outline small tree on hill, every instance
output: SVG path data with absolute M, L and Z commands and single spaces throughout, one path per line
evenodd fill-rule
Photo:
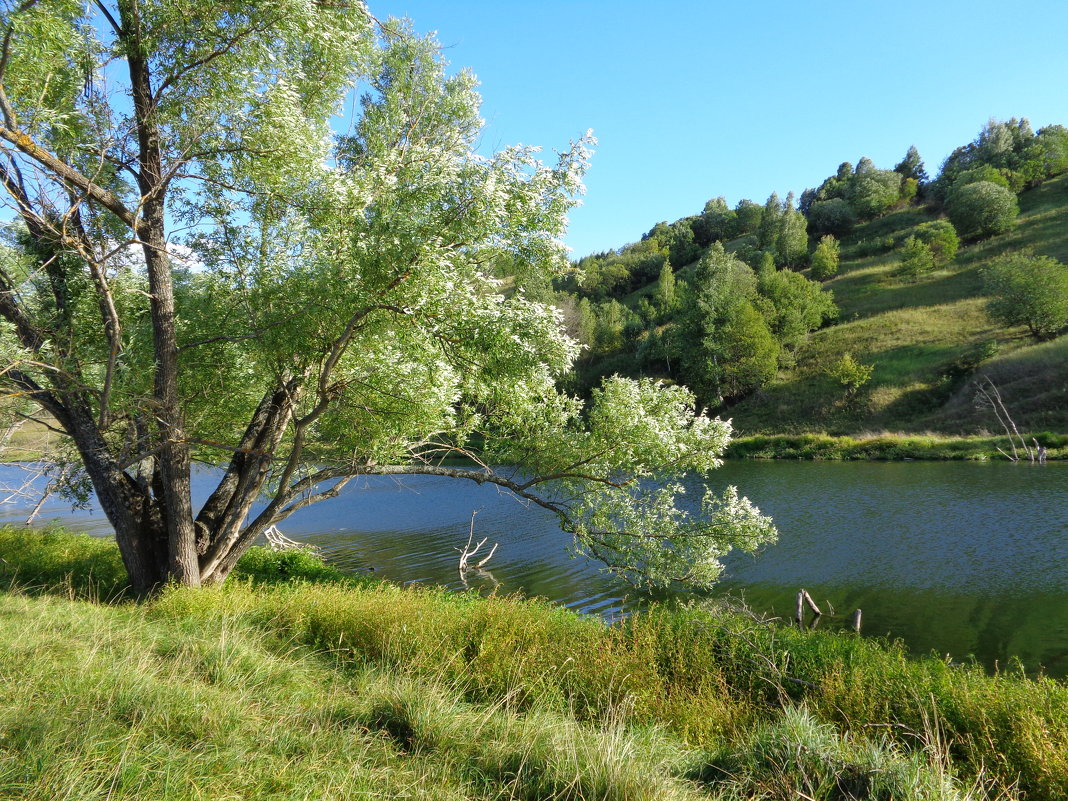
M 840 237 L 850 232 L 857 223 L 857 216 L 851 205 L 845 200 L 841 198 L 832 199 L 814 202 L 809 209 L 808 214 L 809 227 L 816 234 L 829 234 Z
M 929 180 L 924 165 L 917 148 L 914 146 L 910 146 L 904 158 L 894 167 L 894 171 L 900 174 L 906 179 L 914 179 L 917 183 L 922 185 Z
M 953 225 L 947 220 L 937 220 L 921 224 L 916 228 L 915 237 L 929 246 L 936 267 L 944 266 L 953 260 L 959 248 L 959 238 Z
M 660 272 L 656 292 L 656 300 L 661 313 L 668 314 L 673 311 L 677 303 L 676 280 L 670 261 L 665 260 Z
M 838 273 L 840 261 L 840 246 L 838 240 L 834 236 L 827 234 L 821 238 L 810 259 L 811 271 L 813 277 L 821 281 L 829 279 Z
M 930 246 L 915 236 L 909 236 L 900 250 L 900 259 L 897 274 L 908 277 L 915 277 L 932 270 L 935 265 L 935 260 Z
M 871 379 L 874 367 L 857 361 L 850 352 L 846 352 L 833 364 L 827 370 L 828 375 L 845 388 L 846 394 L 852 396 Z
M 946 213 L 958 233 L 966 239 L 980 239 L 1004 233 L 1014 228 L 1019 209 L 1015 196 L 1009 189 L 988 181 L 979 181 L 951 190 L 946 203 Z
M 996 261 L 983 271 L 984 288 L 992 295 L 987 308 L 995 319 L 1006 325 L 1025 325 L 1033 337 L 1040 340 L 1054 338 L 1068 326 L 1068 266 L 1048 256 L 1038 256 L 1026 251 L 1008 255 Z

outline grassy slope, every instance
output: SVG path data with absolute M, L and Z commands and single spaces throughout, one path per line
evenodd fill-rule
M 997 342 L 998 354 L 979 368 L 998 383 L 1020 426 L 1028 430 L 1068 432 L 1068 338 L 1036 346 L 1021 329 L 1004 329 L 985 314 L 979 268 L 1004 252 L 1027 248 L 1068 261 L 1068 175 L 1063 175 L 1020 196 L 1020 223 L 1012 233 L 962 248 L 953 263 L 912 283 L 893 277 L 897 257 L 891 252 L 860 258 L 850 256 L 859 241 L 890 237 L 903 238 L 911 227 L 930 218 L 921 211 L 903 210 L 858 228 L 845 242 L 841 274 L 827 283 L 841 309 L 840 323 L 817 332 L 797 353 L 796 365 L 758 395 L 730 411 L 740 434 L 824 431 L 841 434 L 883 430 L 974 434 L 997 427 L 991 413 L 973 408 L 969 375 L 945 378 L 957 362 L 977 352 L 985 343 Z M 826 367 L 848 350 L 859 360 L 875 366 L 871 381 L 857 397 L 849 398 L 823 373 Z
M 54 532 L 46 537 L 0 528 L 0 586 L 36 586 L 37 593 L 0 592 L 0 797 L 17 799 L 360 798 L 493 799 L 767 799 L 1017 799 L 1022 789 L 1030 801 L 1068 797 L 1068 688 L 1058 682 L 1012 675 L 986 676 L 977 668 L 907 658 L 902 649 L 849 635 L 803 631 L 716 611 L 656 609 L 611 627 L 545 604 L 339 580 L 309 556 L 254 553 L 244 573 L 264 579 L 309 576 L 317 583 L 238 585 L 222 590 L 170 590 L 152 603 L 107 605 L 76 600 L 90 586 L 112 588 L 121 571 L 113 544 Z

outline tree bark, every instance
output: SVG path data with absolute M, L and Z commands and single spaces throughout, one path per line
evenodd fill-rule
M 159 440 L 157 458 L 162 515 L 168 539 L 168 578 L 184 585 L 200 586 L 200 574 L 191 499 L 191 462 L 178 389 L 178 349 L 175 324 L 175 308 L 171 263 L 167 248 L 165 217 L 167 185 L 164 179 L 160 135 L 156 121 L 150 69 L 141 40 L 136 0 L 120 4 L 122 31 L 131 83 L 138 139 L 138 172 L 142 217 L 136 231 L 141 240 L 149 286 L 152 327 L 155 352 L 154 409 Z

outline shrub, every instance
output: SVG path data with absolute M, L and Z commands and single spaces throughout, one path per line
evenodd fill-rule
M 846 189 L 846 199 L 860 219 L 872 219 L 886 212 L 898 202 L 901 196 L 902 176 L 897 172 L 873 169 L 866 172 L 857 172 Z
M 827 370 L 828 375 L 834 379 L 846 389 L 848 394 L 853 394 L 870 380 L 874 367 L 856 361 L 850 352 L 845 352 L 838 361 Z
M 989 181 L 978 181 L 953 190 L 947 199 L 946 210 L 948 217 L 961 236 L 971 239 L 983 238 L 1007 232 L 1012 229 L 1019 213 L 1019 209 L 1015 196 L 1010 190 Z
M 928 246 L 933 257 L 935 266 L 942 266 L 952 261 L 959 248 L 959 237 L 956 230 L 951 222 L 947 220 L 937 220 L 921 224 L 915 229 L 915 237 Z
M 915 236 L 910 236 L 905 242 L 902 248 L 897 274 L 908 277 L 914 277 L 934 269 L 935 260 L 930 246 Z
M 837 274 L 840 262 L 840 248 L 839 243 L 835 237 L 829 234 L 821 238 L 811 258 L 811 272 L 813 277 L 819 280 L 825 280 Z
M 983 271 L 983 278 L 986 289 L 992 296 L 987 308 L 992 317 L 1006 325 L 1026 325 L 1035 339 L 1051 339 L 1068 325 L 1068 266 L 1048 256 L 1037 256 L 1025 251 L 1008 255 L 996 261 Z

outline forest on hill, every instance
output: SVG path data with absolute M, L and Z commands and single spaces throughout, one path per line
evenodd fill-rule
M 851 434 L 884 430 L 969 435 L 999 427 L 992 410 L 975 403 L 977 381 L 994 383 L 1017 422 L 1033 431 L 1068 432 L 1068 266 L 1068 129 L 1056 124 L 1034 131 L 1027 119 L 989 120 L 974 140 L 953 150 L 932 178 L 915 146 L 891 169 L 882 169 L 867 158 L 843 163 L 816 188 L 782 198 L 774 193 L 762 204 L 744 198 L 732 208 L 722 196 L 709 200 L 699 214 L 654 225 L 638 242 L 576 260 L 570 273 L 550 284 L 512 264 L 501 266 L 528 295 L 561 307 L 570 332 L 585 348 L 569 381 L 582 394 L 608 376 L 653 377 L 688 385 L 709 408 L 732 418 L 739 435 L 817 432 Z

